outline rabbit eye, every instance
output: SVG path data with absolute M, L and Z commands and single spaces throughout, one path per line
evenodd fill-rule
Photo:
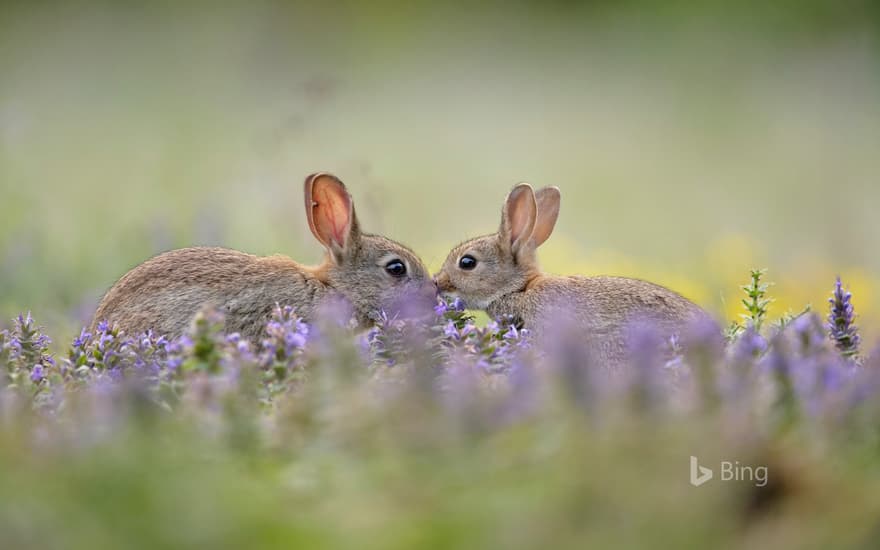
M 473 256 L 469 255 L 465 255 L 460 258 L 458 265 L 460 269 L 465 270 L 473 270 L 477 264 L 477 260 Z
M 400 278 L 406 275 L 407 269 L 405 265 L 401 260 L 397 259 L 393 259 L 385 265 L 385 269 L 387 273 L 396 278 Z

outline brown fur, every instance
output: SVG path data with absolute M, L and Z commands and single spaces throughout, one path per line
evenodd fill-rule
M 708 316 L 702 309 L 676 292 L 646 281 L 621 277 L 563 277 L 547 275 L 540 270 L 535 251 L 551 234 L 559 211 L 560 194 L 557 188 L 543 188 L 535 194 L 527 184 L 519 184 L 510 194 L 503 209 L 501 226 L 497 233 L 472 239 L 459 245 L 451 251 L 435 280 L 441 292 L 458 295 L 469 308 L 486 310 L 493 317 L 509 315 L 519 320 L 526 327 L 540 334 L 555 323 L 570 322 L 584 332 L 585 340 L 595 343 L 592 350 L 600 361 L 610 364 L 625 363 L 627 356 L 627 329 L 631 323 L 644 320 L 652 321 L 669 335 L 680 331 L 688 324 L 699 318 Z M 471 255 L 478 261 L 476 267 L 470 271 L 459 268 L 459 259 L 465 255 Z M 534 203 L 535 220 L 518 221 L 509 217 L 509 212 L 531 212 Z M 532 238 L 523 243 L 517 228 L 532 232 Z
M 237 332 L 251 340 L 259 338 L 275 304 L 290 305 L 306 320 L 312 320 L 321 302 L 333 295 L 344 297 L 353 307 L 355 315 L 360 323 L 367 324 L 376 319 L 379 311 L 400 295 L 412 292 L 428 298 L 435 293 L 427 269 L 411 250 L 389 239 L 360 232 L 350 197 L 340 181 L 326 174 L 315 174 L 306 179 L 306 206 L 310 227 L 327 249 L 324 263 L 314 267 L 301 265 L 284 256 L 260 257 L 229 249 L 201 247 L 175 250 L 158 255 L 129 271 L 104 296 L 94 317 L 93 327 L 100 321 L 105 320 L 130 333 L 137 333 L 150 329 L 159 334 L 178 336 L 185 331 L 198 311 L 206 307 L 215 307 L 226 314 L 226 332 Z M 385 266 L 390 259 L 399 259 L 408 267 L 406 276 L 398 279 L 386 272 Z

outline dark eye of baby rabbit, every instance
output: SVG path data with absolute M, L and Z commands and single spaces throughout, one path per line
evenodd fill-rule
M 407 272 L 407 269 L 405 265 L 401 260 L 397 259 L 392 259 L 385 265 L 385 269 L 387 273 L 396 278 L 401 278 L 405 276 Z
M 473 256 L 469 255 L 463 255 L 459 261 L 459 265 L 460 269 L 465 270 L 473 270 L 477 264 L 477 260 Z

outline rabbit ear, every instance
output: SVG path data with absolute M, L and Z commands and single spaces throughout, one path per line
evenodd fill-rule
M 537 214 L 537 204 L 533 190 L 528 183 L 520 183 L 513 188 L 507 198 L 502 213 L 502 220 L 499 232 L 503 246 L 508 247 L 511 253 L 516 256 L 524 246 L 528 244 L 534 228 Z
M 315 236 L 328 250 L 334 258 L 338 261 L 350 250 L 359 235 L 353 202 L 343 183 L 333 175 L 325 173 L 316 173 L 307 177 L 304 184 L 305 206 L 310 229 Z
M 531 236 L 531 244 L 536 248 L 545 242 L 550 236 L 555 226 L 559 214 L 561 197 L 560 190 L 554 186 L 552 187 L 545 187 L 535 192 L 535 197 L 537 205 L 537 215 L 534 230 Z

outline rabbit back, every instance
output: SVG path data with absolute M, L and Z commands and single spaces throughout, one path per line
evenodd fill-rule
M 96 311 L 94 323 L 106 321 L 130 333 L 138 333 L 148 330 L 174 337 L 181 335 L 189 326 L 197 312 L 206 307 L 215 307 L 226 316 L 226 332 L 236 332 L 253 341 L 259 337 L 276 303 L 293 306 L 297 314 L 305 318 L 311 317 L 317 304 L 328 291 L 321 272 L 298 264 L 289 258 L 280 256 L 260 257 L 229 249 L 209 247 L 195 247 L 175 250 L 161 254 L 132 269 L 107 292 Z
M 524 291 L 505 296 L 490 305 L 487 312 L 494 317 L 509 315 L 521 321 L 523 325 L 541 336 L 563 324 L 571 325 L 588 340 L 595 344 L 595 350 L 604 362 L 614 364 L 625 362 L 628 354 L 628 334 L 634 323 L 648 322 L 666 337 L 681 333 L 697 321 L 711 319 L 705 311 L 683 296 L 665 287 L 638 279 L 608 276 L 585 277 L 581 276 L 560 277 L 540 276 L 530 283 Z

